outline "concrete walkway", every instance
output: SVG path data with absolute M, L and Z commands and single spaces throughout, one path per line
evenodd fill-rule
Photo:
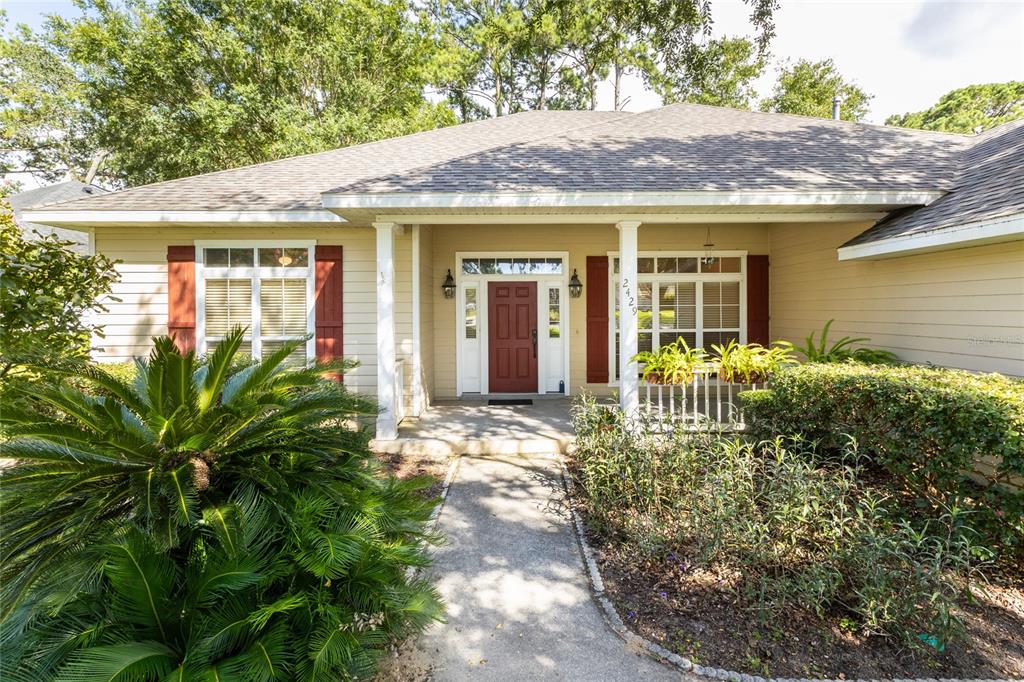
M 449 623 L 432 628 L 418 643 L 419 657 L 431 670 L 430 679 L 441 681 L 472 680 L 572 680 L 587 681 L 678 680 L 688 678 L 648 658 L 627 650 L 626 644 L 608 628 L 590 594 L 578 546 L 564 504 L 558 460 L 553 456 L 464 457 L 439 519 L 439 528 L 448 538 L 448 544 L 438 550 L 429 576 L 447 601 Z

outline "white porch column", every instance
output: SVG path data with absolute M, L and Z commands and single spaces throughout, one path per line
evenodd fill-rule
M 619 231 L 619 256 L 620 284 L 619 288 L 620 338 L 619 364 L 620 368 L 620 407 L 626 415 L 635 415 L 639 409 L 639 387 L 638 364 L 631 359 L 638 353 L 638 330 L 637 239 L 639 221 L 620 221 L 616 225 Z
M 377 384 L 378 402 L 382 410 L 377 419 L 376 436 L 378 440 L 393 440 L 397 438 L 397 401 L 403 398 L 396 394 L 395 292 L 394 287 L 394 239 L 396 223 L 372 223 L 376 230 L 377 298 Z
M 416 417 L 420 417 L 425 408 L 425 397 L 422 372 L 421 321 L 421 272 L 420 239 L 421 233 L 419 225 L 413 225 L 411 234 L 412 240 L 412 365 L 412 414 Z

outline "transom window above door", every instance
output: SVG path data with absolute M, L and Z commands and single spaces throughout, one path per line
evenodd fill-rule
M 558 275 L 563 273 L 563 262 L 562 258 L 528 257 L 519 258 L 513 257 L 483 258 L 462 258 L 462 273 L 469 275 Z
M 200 274 L 197 284 L 201 322 L 198 326 L 200 351 L 212 352 L 234 326 L 247 327 L 241 352 L 257 357 L 266 357 L 282 348 L 285 343 L 302 339 L 312 332 L 313 270 L 312 245 L 223 246 L 219 244 L 199 247 Z M 286 364 L 303 364 L 313 355 L 308 341 L 290 355 Z

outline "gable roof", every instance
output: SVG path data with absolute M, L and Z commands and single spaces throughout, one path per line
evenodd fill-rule
M 683 103 L 523 142 L 502 145 L 333 188 L 328 194 L 363 194 L 437 192 L 766 191 L 929 190 L 950 188 L 954 177 L 956 154 L 970 142 L 962 136 L 789 115 L 772 114 Z
M 953 190 L 926 206 L 897 212 L 883 219 L 870 229 L 847 242 L 843 247 L 855 246 L 893 239 L 908 238 L 1014 215 L 1024 214 L 1024 118 L 995 128 L 971 139 L 971 146 L 960 155 Z
M 323 195 L 355 197 L 396 193 L 452 192 L 487 192 L 714 191 L 816 192 L 914 190 L 937 191 L 951 188 L 956 169 L 956 155 L 971 139 L 963 136 L 779 114 L 770 114 L 680 103 L 642 113 L 579 111 L 533 111 L 318 153 L 143 186 L 50 207 L 62 211 L 318 211 L 325 214 Z

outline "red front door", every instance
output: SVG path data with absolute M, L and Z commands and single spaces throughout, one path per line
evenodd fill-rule
M 536 393 L 538 389 L 537 330 L 537 282 L 490 282 L 488 287 L 489 347 L 489 393 Z

